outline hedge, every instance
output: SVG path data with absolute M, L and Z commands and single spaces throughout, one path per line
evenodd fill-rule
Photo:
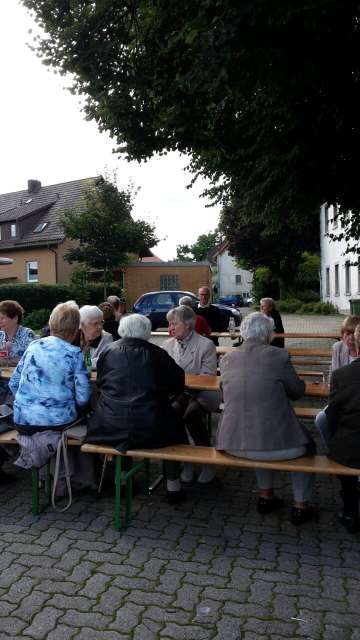
M 18 301 L 24 308 L 27 314 L 33 311 L 41 309 L 47 309 L 51 310 L 59 303 L 68 300 L 75 300 L 80 305 L 89 304 L 96 305 L 103 301 L 104 296 L 102 284 L 81 285 L 67 284 L 52 285 L 32 284 L 5 284 L 0 286 L 0 300 L 10 299 Z M 110 285 L 107 292 L 121 297 L 123 294 L 122 288 L 117 285 Z
M 318 301 L 316 302 L 307 302 L 305 303 L 300 300 L 296 299 L 290 299 L 288 300 L 283 300 L 275 302 L 276 308 L 279 312 L 286 313 L 311 314 L 316 314 L 327 315 L 334 314 L 338 313 L 337 308 L 330 303 Z

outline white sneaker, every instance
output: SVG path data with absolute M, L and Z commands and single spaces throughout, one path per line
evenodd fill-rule
M 193 481 L 194 477 L 194 473 L 193 464 L 189 463 L 184 463 L 184 465 L 180 477 L 182 482 L 186 483 L 190 483 Z
M 198 483 L 203 483 L 203 484 L 211 482 L 215 477 L 215 473 L 211 465 L 203 465 L 202 470 L 197 480 Z

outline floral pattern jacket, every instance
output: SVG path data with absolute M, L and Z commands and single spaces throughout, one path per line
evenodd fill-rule
M 32 329 L 19 325 L 17 329 L 16 333 L 13 338 L 8 338 L 3 330 L 0 330 L 0 351 L 1 349 L 1 344 L 7 341 L 11 341 L 12 345 L 9 355 L 10 358 L 21 358 L 29 345 L 36 337 L 35 333 Z
M 89 401 L 91 394 L 91 385 L 80 348 L 73 345 L 55 336 L 50 336 L 35 341 L 30 344 L 15 370 L 9 382 L 9 387 L 15 397 L 13 407 L 15 424 L 25 426 L 46 426 L 53 427 L 70 423 L 78 417 L 78 409 L 85 406 Z

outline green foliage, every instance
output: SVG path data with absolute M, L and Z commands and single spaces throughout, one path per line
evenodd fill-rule
M 38 331 L 42 328 L 48 324 L 49 317 L 52 310 L 46 309 L 39 309 L 26 314 L 24 318 L 24 323 L 23 321 L 24 326 L 32 328 L 34 331 Z
M 257 268 L 254 272 L 253 276 L 252 291 L 252 295 L 256 304 L 258 304 L 261 298 L 266 297 L 277 297 L 278 293 L 278 288 L 277 284 L 274 280 L 269 267 L 263 266 Z
M 276 235 L 281 229 L 305 229 L 307 222 L 317 218 L 319 205 L 326 201 L 340 204 L 343 211 L 353 211 L 347 223 L 355 238 L 360 236 L 360 191 L 358 187 L 358 154 L 360 135 L 359 3 L 355 1 L 314 0 L 265 2 L 261 0 L 184 0 L 170 3 L 166 0 L 119 0 L 114 3 L 89 0 L 21 0 L 34 13 L 46 33 L 34 46 L 46 64 L 74 76 L 73 91 L 86 97 L 85 112 L 88 118 L 95 119 L 101 130 L 107 130 L 130 159 L 142 160 L 171 149 L 192 154 L 191 167 L 195 174 L 202 174 L 212 181 L 211 196 L 228 203 L 238 196 L 243 211 L 250 216 L 262 215 Z
M 177 253 L 176 260 L 181 261 L 195 261 L 197 262 L 207 260 L 208 252 L 212 249 L 224 239 L 219 230 L 217 228 L 214 232 L 210 232 L 206 234 L 201 234 L 193 245 L 177 245 Z
M 338 313 L 336 307 L 330 303 L 325 303 L 320 301 L 305 303 L 298 299 L 290 299 L 286 300 L 276 301 L 276 307 L 279 312 L 284 313 L 312 314 L 328 315 Z
M 51 285 L 29 284 L 0 285 L 0 300 L 11 299 L 18 301 L 23 307 L 27 314 L 35 310 L 48 309 L 52 310 L 56 304 L 69 300 L 76 300 L 80 307 L 85 304 L 91 304 L 96 305 L 103 301 L 103 288 L 102 284 L 91 284 L 85 286 L 73 285 Z M 121 288 L 116 285 L 111 285 L 111 293 L 120 297 L 123 295 Z
M 78 262 L 84 265 L 89 269 L 98 269 L 103 271 L 104 291 L 106 297 L 106 286 L 111 278 L 112 272 L 127 263 L 129 253 L 139 254 L 158 242 L 154 232 L 154 227 L 142 220 L 134 221 L 131 216 L 133 205 L 134 190 L 130 187 L 120 192 L 113 183 L 103 180 L 88 189 L 85 196 L 81 213 L 77 210 L 69 210 L 62 216 L 62 225 L 68 238 L 79 241 L 78 245 L 68 250 L 64 257 L 69 263 Z

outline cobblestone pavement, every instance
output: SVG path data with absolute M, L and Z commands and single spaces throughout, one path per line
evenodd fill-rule
M 289 522 L 291 499 L 289 476 L 279 473 L 277 480 L 278 493 L 284 497 L 287 507 L 275 514 L 260 516 L 256 510 L 256 489 L 253 471 L 219 470 L 217 482 L 211 486 L 191 485 L 187 490 L 187 500 L 181 506 L 171 507 L 166 503 L 163 486 L 149 499 L 140 492 L 135 499 L 133 521 L 124 534 L 116 533 L 112 527 L 112 497 L 97 498 L 90 494 L 76 497 L 69 512 L 63 515 L 48 511 L 37 517 L 31 516 L 29 473 L 17 471 L 18 482 L 9 488 L 2 487 L 0 498 L 0 639 L 49 640 L 271 640 L 297 639 L 330 640 L 360 640 L 360 539 L 345 532 L 335 521 L 339 503 L 337 479 L 324 477 L 316 479 L 315 503 L 320 507 L 317 520 L 298 529 Z

